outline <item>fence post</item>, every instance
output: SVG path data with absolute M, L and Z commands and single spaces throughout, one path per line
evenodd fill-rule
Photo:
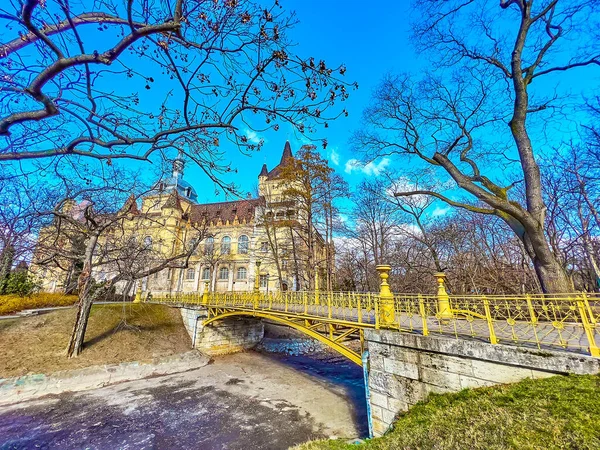
M 394 297 L 390 290 L 387 280 L 389 276 L 389 271 L 391 270 L 391 266 L 387 265 L 377 265 L 376 269 L 379 273 L 381 279 L 379 300 L 381 304 L 380 305 L 381 323 L 384 325 L 392 325 L 395 321 L 395 316 Z
M 209 285 L 208 281 L 205 281 L 204 284 L 204 290 L 202 296 L 202 304 L 204 305 L 208 305 L 209 299 Z
M 422 332 L 423 336 L 428 336 L 428 331 L 427 316 L 424 302 L 423 298 L 421 294 L 418 294 L 419 308 L 420 313 L 422 320 Z
M 590 322 L 587 316 L 584 300 L 581 298 L 576 299 L 583 327 L 588 341 L 589 347 L 590 355 L 596 357 L 600 357 L 600 350 L 597 345 L 595 341 L 594 331 L 594 326 Z
M 589 304 L 588 298 L 586 293 L 582 291 L 582 297 L 587 311 L 589 315 L 589 317 L 591 324 L 596 325 L 597 322 L 594 314 Z
M 451 311 L 449 296 L 446 290 L 445 285 L 446 274 L 442 272 L 436 272 L 434 275 L 437 281 L 438 285 L 437 289 L 438 311 L 438 315 L 441 320 L 450 319 L 454 317 Z
M 353 294 L 357 300 L 357 315 L 358 323 L 362 323 L 362 312 L 361 295 L 359 294 Z
M 314 286 L 315 292 L 315 305 L 319 305 L 319 284 L 318 269 L 316 269 L 315 274 L 315 288 Z
M 537 317 L 535 313 L 531 299 L 531 295 L 527 294 L 526 299 L 530 316 L 532 325 L 535 326 L 537 323 Z
M 142 299 L 142 294 L 141 279 L 138 284 L 138 286 L 135 297 L 133 303 L 141 303 Z
M 483 301 L 486 318 L 487 324 L 488 322 L 490 344 L 497 344 L 498 342 L 495 332 L 489 304 L 489 300 L 484 296 L 482 297 Z

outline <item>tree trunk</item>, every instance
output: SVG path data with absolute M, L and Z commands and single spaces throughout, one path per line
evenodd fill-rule
M 538 279 L 543 292 L 550 294 L 564 293 L 573 291 L 573 287 L 565 271 L 555 255 L 551 251 L 548 244 L 543 230 L 535 231 L 528 230 L 523 235 L 523 240 L 526 249 L 531 259 Z

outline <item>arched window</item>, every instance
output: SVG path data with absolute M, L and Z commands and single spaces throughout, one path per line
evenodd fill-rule
M 144 248 L 150 250 L 152 249 L 152 237 L 150 236 L 146 236 L 144 239 Z
M 221 267 L 219 270 L 219 280 L 227 280 L 229 277 L 229 269 L 226 267 Z
M 213 237 L 209 237 L 206 239 L 205 246 L 205 254 L 212 254 L 214 250 L 214 239 Z
M 247 277 L 247 269 L 244 267 L 239 267 L 237 270 L 237 279 L 240 280 L 245 280 Z
M 191 268 L 186 270 L 186 280 L 194 280 L 195 278 L 195 269 Z
M 238 239 L 238 252 L 241 254 L 246 254 L 248 253 L 249 245 L 249 240 L 248 236 L 244 235 L 240 235 Z
M 228 236 L 224 236 L 221 241 L 221 254 L 229 254 L 231 250 L 231 238 Z
M 211 272 L 209 267 L 205 267 L 203 270 L 202 275 L 202 279 L 205 280 L 209 280 L 210 278 L 210 272 Z

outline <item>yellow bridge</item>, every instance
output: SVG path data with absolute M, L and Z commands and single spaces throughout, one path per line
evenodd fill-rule
M 207 286 L 203 294 L 166 294 L 148 293 L 144 301 L 179 306 L 202 306 L 208 310 L 208 318 L 203 325 L 232 316 L 248 316 L 267 319 L 296 329 L 330 347 L 360 365 L 363 348 L 363 331 L 369 328 L 394 330 L 425 335 L 435 334 L 454 338 L 475 339 L 491 343 L 584 353 L 600 358 L 596 336 L 598 330 L 596 317 L 600 311 L 600 296 L 580 293 L 555 295 L 493 296 L 469 295 L 450 295 L 446 292 L 443 274 L 437 274 L 438 286 L 437 295 L 403 294 L 391 293 L 387 281 L 389 266 L 377 266 L 382 280 L 380 293 L 326 292 L 294 292 L 260 293 L 257 288 L 252 292 L 208 292 Z

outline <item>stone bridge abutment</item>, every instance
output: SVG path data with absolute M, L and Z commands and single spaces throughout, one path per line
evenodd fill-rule
M 492 345 L 481 341 L 411 334 L 388 330 L 365 330 L 365 338 L 370 355 L 370 372 L 369 376 L 370 402 L 374 435 L 379 436 L 389 429 L 398 414 L 406 411 L 418 402 L 426 399 L 429 393 L 457 392 L 466 388 L 474 388 L 516 382 L 526 378 L 540 378 L 563 374 L 594 374 L 600 372 L 600 359 L 580 354 L 548 351 L 505 345 Z
M 264 325 L 262 320 L 248 317 L 241 317 L 237 316 L 225 318 L 206 325 L 208 318 L 208 312 L 206 308 L 198 307 L 196 308 L 180 308 L 180 310 L 184 325 L 192 341 L 193 347 L 208 355 L 222 355 L 251 349 L 261 342 L 264 335 Z

